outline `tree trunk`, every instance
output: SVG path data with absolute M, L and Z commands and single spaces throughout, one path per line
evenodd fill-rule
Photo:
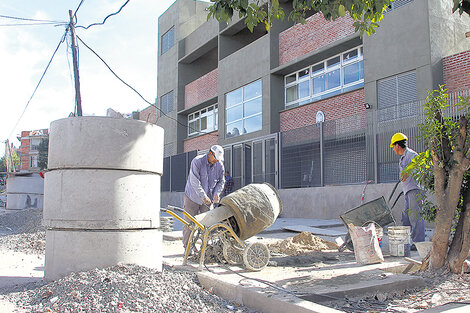
M 469 254 L 470 246 L 470 191 L 467 191 L 464 197 L 464 208 L 461 213 L 459 219 L 456 229 L 448 254 L 447 262 L 451 271 L 456 274 L 460 274 L 462 271 L 462 266 L 464 261 Z
M 432 269 L 437 269 L 441 268 L 445 265 L 448 252 L 448 242 L 453 219 L 460 195 L 460 189 L 463 178 L 464 171 L 457 169 L 451 171 L 449 176 L 448 183 L 445 189 L 437 188 L 440 180 L 442 178 L 442 169 L 435 169 L 435 173 L 437 209 L 433 239 L 432 238 L 433 245 L 430 260 L 430 265 Z

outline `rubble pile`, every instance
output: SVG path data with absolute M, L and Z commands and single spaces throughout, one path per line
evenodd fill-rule
M 253 312 L 221 298 L 207 290 L 201 288 L 194 273 L 176 271 L 165 265 L 162 272 L 147 268 L 134 265 L 119 265 L 104 269 L 97 269 L 87 272 L 73 273 L 59 280 L 24 291 L 10 293 L 5 296 L 9 301 L 29 312 L 169 312 Z
M 53 282 L 37 281 L 11 287 L 0 288 L 0 299 L 15 304 L 20 312 L 199 312 L 236 312 L 241 313 L 254 312 L 245 307 L 227 301 L 204 289 L 198 284 L 196 275 L 191 272 L 177 271 L 165 265 L 162 272 L 149 268 L 133 265 L 119 265 L 104 269 L 96 269 L 85 272 L 73 273 L 59 280 Z M 45 231 L 42 225 L 42 210 L 0 211 L 0 248 L 1 252 L 16 251 L 30 254 L 45 255 Z
M 290 237 L 276 243 L 269 244 L 269 249 L 273 252 L 281 253 L 287 255 L 293 256 L 317 251 L 321 251 L 334 250 L 338 249 L 338 245 L 332 242 L 328 241 L 316 236 L 309 232 L 303 232 L 293 237 Z
M 42 209 L 36 209 L 14 210 L 8 211 L 4 211 L 0 213 L 0 234 L 11 234 L 30 233 L 34 233 L 45 229 L 42 225 Z

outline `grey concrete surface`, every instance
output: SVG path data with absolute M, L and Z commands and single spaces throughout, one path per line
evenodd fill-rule
M 250 272 L 242 267 L 232 266 L 228 267 L 216 263 L 208 264 L 204 270 L 197 273 L 199 280 L 205 288 L 218 294 L 223 297 L 263 312 L 327 312 L 331 309 L 320 304 L 326 299 L 373 295 L 379 292 L 383 293 L 425 286 L 422 278 L 398 273 L 404 269 L 408 263 L 402 257 L 389 257 L 385 248 L 385 262 L 380 264 L 360 265 L 355 262 L 354 254 L 350 252 L 339 254 L 335 251 L 329 252 L 320 252 L 311 256 L 317 262 L 304 264 L 294 261 L 293 265 L 277 266 L 269 266 L 259 272 Z M 177 241 L 164 241 L 164 262 L 175 267 L 182 267 L 183 251 L 182 242 Z M 250 238 L 248 242 L 257 241 L 268 243 L 294 236 L 297 233 L 287 232 L 265 232 Z M 198 264 L 191 262 L 183 269 L 197 271 Z M 178 232 L 171 234 L 173 238 L 177 238 Z M 412 257 L 418 259 L 417 253 L 413 253 Z M 280 259 L 272 256 L 271 260 L 275 261 Z M 303 224 L 300 219 L 295 219 L 297 223 Z M 304 220 L 305 225 L 312 221 Z M 323 224 L 333 224 L 327 222 Z
M 154 228 L 159 227 L 159 212 L 156 206 L 160 201 L 160 184 L 161 176 L 156 174 L 123 170 L 81 169 L 67 169 L 65 170 L 54 170 L 46 173 L 45 191 L 47 196 L 45 200 L 46 210 L 44 210 L 43 223 L 46 227 L 81 229 L 118 229 L 141 228 Z
M 90 117 L 72 117 L 53 121 L 50 128 L 48 170 L 58 169 L 77 168 L 120 169 L 151 172 L 161 174 L 163 173 L 163 155 L 162 150 L 164 132 L 162 128 L 152 124 L 136 120 L 92 116 Z
M 37 174 L 33 174 L 30 176 L 10 176 L 6 181 L 6 193 L 16 194 L 20 193 L 21 194 L 33 194 L 44 195 L 44 179 Z
M 163 129 L 155 125 L 136 120 L 99 117 L 73 117 L 52 122 L 49 143 L 49 171 L 46 175 L 44 221 L 46 228 L 46 262 L 45 279 L 54 280 L 73 272 L 106 267 L 123 263 L 137 264 L 161 270 L 162 264 L 161 248 L 162 244 L 162 234 L 158 227 L 160 222 L 158 206 L 160 198 L 160 181 L 163 168 Z
M 120 263 L 125 264 L 135 264 L 157 269 L 161 271 L 162 267 L 162 254 L 157 252 L 162 251 L 162 231 L 155 229 L 139 230 L 94 231 L 80 230 L 76 231 L 68 230 L 46 230 L 45 280 L 55 280 L 67 275 L 72 272 L 86 271 L 96 268 L 103 268 L 115 265 Z
M 11 210 L 20 210 L 30 208 L 36 208 L 43 209 L 43 199 L 44 199 L 43 195 L 35 194 L 6 194 L 6 209 Z
M 283 206 L 281 217 L 288 218 L 310 219 L 331 220 L 337 220 L 341 214 L 362 204 L 361 200 L 363 191 L 365 196 L 364 202 L 371 201 L 383 196 L 387 202 L 394 185 L 392 182 L 387 184 L 370 184 L 366 187 L 362 185 L 328 186 L 322 187 L 282 189 L 278 190 Z M 161 207 L 165 207 L 169 204 L 182 207 L 183 203 L 183 192 L 161 192 Z M 397 222 L 401 221 L 401 212 L 404 207 L 403 197 L 401 197 L 394 208 L 393 213 Z M 401 190 L 399 190 L 394 196 L 389 206 L 393 204 L 394 200 Z M 316 225 L 308 225 L 314 227 Z

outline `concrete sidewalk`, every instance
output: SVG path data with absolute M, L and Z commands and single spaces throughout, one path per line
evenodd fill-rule
M 269 266 L 258 272 L 251 272 L 242 267 L 217 264 L 207 264 L 203 271 L 197 272 L 198 264 L 190 262 L 187 266 L 182 266 L 183 256 L 183 247 L 180 240 L 181 232 L 174 232 L 170 234 L 165 233 L 164 252 L 164 262 L 169 265 L 187 270 L 196 271 L 200 282 L 204 287 L 227 299 L 231 300 L 262 312 L 339 312 L 322 304 L 332 300 L 356 297 L 370 296 L 425 286 L 422 277 L 400 274 L 410 264 L 401 257 L 392 257 L 388 255 L 388 241 L 384 237 L 383 248 L 385 259 L 384 263 L 370 265 L 360 265 L 356 263 L 354 253 L 333 251 L 312 253 L 308 256 L 289 257 L 287 263 L 285 257 L 274 255 L 270 258 L 273 264 L 277 263 L 277 266 Z M 248 240 L 269 243 L 294 236 L 299 233 L 283 231 L 286 226 L 307 226 L 316 227 L 342 232 L 346 230 L 340 220 L 331 220 L 293 219 L 279 218 L 273 226 Z M 320 235 L 324 239 L 334 242 L 336 237 Z M 416 252 L 412 252 L 411 258 L 421 260 Z

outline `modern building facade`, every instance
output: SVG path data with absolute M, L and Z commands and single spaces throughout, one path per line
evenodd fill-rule
M 48 129 L 40 129 L 38 130 L 26 131 L 22 131 L 18 139 L 21 143 L 19 150 L 20 163 L 20 167 L 19 171 L 32 172 L 39 172 L 40 169 L 38 165 L 39 152 L 38 148 L 41 141 L 47 138 L 49 133 Z
M 268 33 L 262 24 L 250 32 L 243 21 L 236 18 L 228 24 L 207 19 L 206 2 L 190 0 L 177 0 L 159 19 L 158 92 L 157 124 L 165 129 L 164 174 L 162 181 L 162 207 L 167 204 L 182 205 L 182 195 L 191 159 L 199 153 L 205 153 L 213 143 L 223 145 L 225 152 L 225 166 L 232 174 L 235 189 L 253 182 L 268 182 L 279 189 L 285 208 L 284 215 L 293 217 L 338 218 L 338 213 L 359 204 L 365 185 L 369 186 L 367 197 L 373 199 L 388 192 L 392 183 L 398 180 L 397 158 L 387 145 L 392 134 L 401 130 L 409 135 L 411 146 L 418 151 L 425 146 L 418 141 L 418 124 L 422 119 L 422 105 L 429 91 L 446 82 L 454 95 L 468 93 L 469 79 L 462 73 L 464 65 L 454 66 L 455 62 L 469 64 L 470 39 L 465 34 L 470 31 L 470 17 L 452 14 L 452 2 L 447 0 L 396 0 L 387 12 L 375 35 L 362 37 L 354 31 L 353 20 L 348 16 L 327 22 L 320 13 L 310 16 L 305 24 L 294 25 L 288 20 L 276 22 Z M 288 16 L 291 1 L 280 1 Z

